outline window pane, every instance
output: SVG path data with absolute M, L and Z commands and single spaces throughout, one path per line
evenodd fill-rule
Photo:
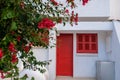
M 89 36 L 87 34 L 85 37 L 85 42 L 89 42 Z
M 83 41 L 83 39 L 82 35 L 79 35 L 78 37 L 78 41 L 81 42 Z
M 96 42 L 96 36 L 94 35 L 91 36 L 91 41 L 94 42 Z
M 82 50 L 83 48 L 82 44 L 79 44 L 78 46 L 78 50 Z
M 96 50 L 97 48 L 96 44 L 92 44 L 92 50 Z
M 85 50 L 89 50 L 89 44 L 85 44 Z

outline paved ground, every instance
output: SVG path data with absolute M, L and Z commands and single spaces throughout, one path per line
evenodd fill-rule
M 76 78 L 70 77 L 60 76 L 55 79 L 57 80 L 97 80 L 94 78 Z

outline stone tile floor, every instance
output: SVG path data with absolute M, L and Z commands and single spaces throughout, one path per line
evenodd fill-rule
M 59 76 L 55 79 L 58 80 L 97 80 L 94 78 L 76 78 L 63 76 Z

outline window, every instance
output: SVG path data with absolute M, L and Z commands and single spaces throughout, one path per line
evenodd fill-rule
M 83 34 L 79 33 L 81 34 L 77 34 L 77 53 L 97 53 L 98 51 L 98 39 L 97 34 Z

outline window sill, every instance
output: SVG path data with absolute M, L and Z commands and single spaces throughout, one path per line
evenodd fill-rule
M 98 53 L 76 53 L 77 56 L 87 56 L 94 57 L 98 57 Z

